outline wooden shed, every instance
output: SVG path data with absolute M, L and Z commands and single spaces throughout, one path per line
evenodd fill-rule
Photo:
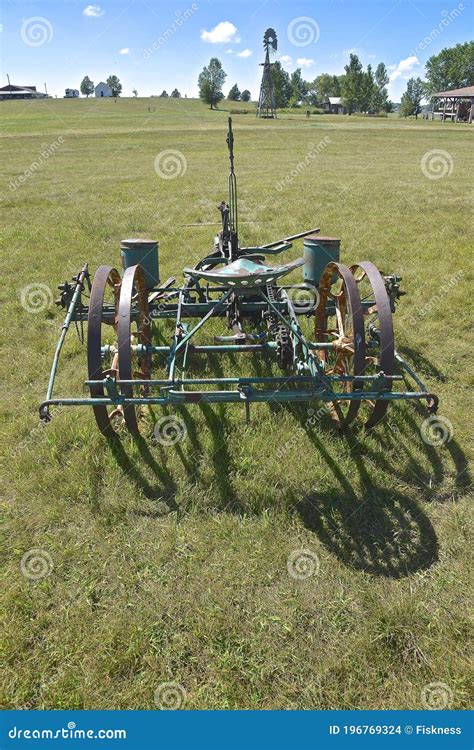
M 439 92 L 432 95 L 432 109 L 431 114 L 433 120 L 437 115 L 443 120 L 450 119 L 455 122 L 464 121 L 472 122 L 474 118 L 474 85 L 466 87 Z

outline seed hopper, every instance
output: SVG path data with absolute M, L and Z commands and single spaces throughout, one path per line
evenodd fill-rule
M 398 275 L 383 275 L 370 260 L 347 265 L 340 261 L 340 240 L 322 235 L 317 227 L 263 245 L 242 247 L 239 241 L 233 130 L 230 117 L 227 138 L 230 162 L 229 197 L 218 206 L 223 224 L 210 251 L 195 266 L 183 268 L 184 282 L 178 286 L 174 277 L 160 283 L 158 242 L 145 239 L 128 239 L 121 243 L 122 271 L 107 265 L 99 266 L 92 279 L 87 263 L 72 281 L 61 284 L 58 305 L 67 311 L 53 361 L 47 393 L 40 407 L 41 420 L 50 421 L 52 406 L 92 407 L 99 430 L 109 438 L 126 427 L 135 436 L 143 430 L 145 412 L 153 406 L 176 407 L 192 404 L 241 403 L 249 420 L 252 403 L 323 402 L 339 428 L 346 428 L 357 418 L 369 429 L 381 422 L 391 401 L 424 401 L 430 413 L 436 411 L 438 401 L 394 347 L 393 314 L 402 292 Z M 56 375 L 64 340 L 73 322 L 87 348 L 86 392 L 72 397 L 53 396 Z M 232 376 L 197 377 L 192 367 L 196 357 L 232 354 L 232 364 L 256 356 L 272 365 L 271 375 L 260 365 L 254 375 L 242 374 L 236 364 Z M 304 255 L 288 262 L 278 260 L 298 239 L 303 241 Z M 172 334 L 163 342 L 164 321 L 173 320 Z M 290 283 L 287 278 L 297 267 L 301 269 L 297 283 Z

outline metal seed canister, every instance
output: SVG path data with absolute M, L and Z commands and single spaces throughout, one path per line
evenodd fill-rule
M 123 269 L 139 264 L 143 268 L 147 288 L 151 290 L 160 283 L 159 272 L 158 242 L 150 239 L 133 238 L 121 241 L 121 253 Z
M 340 239 L 331 237 L 316 235 L 312 235 L 304 238 L 304 257 L 303 276 L 304 282 L 318 286 L 323 271 L 326 265 L 330 262 L 338 262 L 340 257 Z

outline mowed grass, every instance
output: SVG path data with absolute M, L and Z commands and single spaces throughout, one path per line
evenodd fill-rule
M 342 262 L 371 259 L 385 272 L 400 272 L 406 292 L 395 318 L 397 343 L 440 399 L 440 414 L 452 423 L 452 439 L 439 448 L 424 442 L 419 431 L 426 414 L 409 404 L 392 405 L 386 422 L 369 435 L 358 429 L 338 436 L 326 417 L 307 427 L 308 410 L 265 405 L 252 408 L 250 425 L 246 425 L 243 406 L 181 408 L 187 438 L 169 448 L 148 439 L 108 446 L 87 409 L 60 410 L 45 430 L 38 427 L 37 408 L 44 394 L 63 315 L 52 304 L 34 314 L 20 304 L 26 286 L 43 284 L 52 289 L 88 261 L 93 272 L 100 263 L 119 264 L 119 240 L 138 235 L 160 240 L 161 278 L 179 274 L 209 250 L 217 227 L 180 225 L 218 221 L 217 204 L 226 197 L 228 164 L 225 140 L 227 110 L 211 112 L 197 101 L 141 100 L 0 102 L 2 223 L 2 441 L 6 457 L 1 488 L 4 502 L 3 582 L 4 640 L 3 699 L 5 707 L 56 708 L 155 708 L 155 692 L 164 682 L 177 682 L 185 691 L 184 709 L 423 708 L 423 688 L 440 682 L 452 708 L 469 706 L 469 618 L 470 512 L 469 441 L 472 434 L 472 292 L 472 126 L 421 121 L 289 115 L 268 123 L 246 113 L 234 116 L 242 243 L 266 242 L 314 226 L 342 239 Z M 86 352 L 71 330 L 64 350 L 56 390 L 57 395 L 85 394 Z M 243 355 L 197 362 L 202 371 L 224 374 L 277 371 L 271 363 Z M 21 574 L 22 555 L 36 547 L 51 557 L 52 573 L 36 582 Z M 167 148 L 181 151 L 187 170 L 177 179 L 165 180 L 154 171 L 155 157 Z M 302 581 L 289 576 L 286 560 L 299 549 L 318 557 L 319 569 Z M 440 158 L 453 170 L 441 179 L 429 179 L 421 169 L 422 156 L 436 148 L 448 153 Z M 60 136 L 60 146 L 22 183 L 14 182 Z M 301 243 L 287 254 L 298 258 Z M 172 327 L 160 331 L 166 340 Z

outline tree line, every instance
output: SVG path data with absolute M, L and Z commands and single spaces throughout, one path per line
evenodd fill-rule
M 400 115 L 406 117 L 413 115 L 417 117 L 421 110 L 421 103 L 423 99 L 429 99 L 437 92 L 467 87 L 474 84 L 474 41 L 458 44 L 454 47 L 445 48 L 439 53 L 430 57 L 425 65 L 426 81 L 419 78 L 410 78 L 407 83 L 407 87 L 401 99 Z
M 304 80 L 300 67 L 290 74 L 283 67 L 280 61 L 273 62 L 271 71 L 276 107 L 280 109 L 304 105 L 309 106 L 323 106 L 329 97 L 339 97 L 348 114 L 359 112 L 370 114 L 386 113 L 393 110 L 393 104 L 388 97 L 387 86 L 389 82 L 389 75 L 385 64 L 381 61 L 374 70 L 370 64 L 364 69 L 359 57 L 352 53 L 342 75 L 321 74 L 312 81 Z M 426 64 L 426 81 L 419 78 L 410 78 L 401 100 L 400 114 L 405 116 L 416 115 L 420 112 L 422 98 L 429 98 L 438 91 L 474 85 L 474 42 L 467 42 L 444 50 L 429 58 Z M 222 90 L 227 75 L 219 58 L 212 58 L 208 65 L 204 67 L 198 78 L 199 95 L 203 102 L 214 108 L 224 97 Z M 228 100 L 250 101 L 250 93 L 247 89 L 241 93 L 236 83 L 228 93 Z
M 290 74 L 283 67 L 280 61 L 273 62 L 271 71 L 276 107 L 280 109 L 298 106 L 324 106 L 329 97 L 339 97 L 348 114 L 359 112 L 370 114 L 382 114 L 393 110 L 393 104 L 388 97 L 387 86 L 389 82 L 389 74 L 384 63 L 380 62 L 375 69 L 369 64 L 365 70 L 358 56 L 352 53 L 342 75 L 320 74 L 312 81 L 304 80 L 300 67 Z M 424 98 L 428 99 L 438 91 L 474 85 L 474 40 L 445 49 L 429 58 L 426 64 L 426 81 L 419 78 L 410 78 L 401 99 L 400 112 L 402 116 L 418 115 L 421 110 L 421 103 Z M 202 70 L 198 79 L 199 97 L 213 109 L 225 98 L 222 89 L 227 77 L 220 60 L 214 57 Z M 236 83 L 229 89 L 227 100 L 248 102 L 252 98 L 248 88 L 241 91 Z M 122 84 L 116 75 L 110 75 L 106 82 L 115 98 L 121 95 Z M 94 93 L 94 82 L 86 75 L 80 85 L 81 94 L 88 96 Z M 181 98 L 181 94 L 176 87 L 169 95 L 165 89 L 159 97 Z M 132 95 L 139 96 L 135 88 Z

